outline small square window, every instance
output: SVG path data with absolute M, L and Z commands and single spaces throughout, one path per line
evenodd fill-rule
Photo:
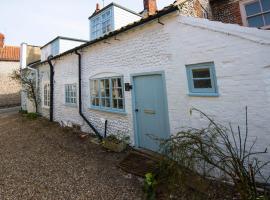
M 214 66 L 214 63 L 201 63 L 203 64 L 186 65 L 187 77 L 189 90 L 189 94 L 193 96 L 218 96 L 218 92 L 217 87 L 216 78 Z

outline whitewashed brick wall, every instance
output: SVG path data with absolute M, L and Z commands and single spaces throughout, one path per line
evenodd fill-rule
M 219 122 L 224 124 L 232 122 L 234 127 L 239 124 L 243 129 L 245 120 L 245 106 L 248 106 L 249 114 L 249 131 L 252 138 L 258 137 L 258 148 L 270 147 L 270 130 L 269 126 L 270 116 L 270 61 L 269 57 L 270 43 L 269 32 L 232 25 L 228 25 L 202 20 L 172 15 L 161 19 L 165 26 L 154 22 L 149 24 L 118 35 L 116 40 L 112 38 L 83 49 L 82 54 L 82 85 L 83 111 L 86 116 L 100 132 L 104 133 L 104 119 L 108 120 L 108 127 L 109 133 L 115 133 L 119 131 L 130 134 L 133 145 L 134 143 L 131 92 L 125 92 L 125 100 L 126 114 L 116 114 L 89 109 L 90 99 L 89 79 L 96 75 L 100 76 L 112 73 L 124 76 L 124 82 L 130 82 L 130 74 L 143 72 L 160 71 L 165 71 L 167 92 L 170 127 L 171 134 L 175 134 L 184 127 L 203 127 L 208 124 L 197 114 L 190 115 L 190 108 L 195 107 L 215 118 Z M 78 82 L 78 73 L 77 56 L 73 54 L 62 57 L 55 62 L 55 121 L 66 121 L 81 124 L 84 131 L 90 131 L 88 127 L 78 114 L 78 107 L 69 107 L 64 105 L 64 84 Z M 192 97 L 187 95 L 188 89 L 185 64 L 194 64 L 203 62 L 214 62 L 216 71 L 219 97 Z M 270 159 L 269 153 L 264 159 Z M 270 168 L 265 173 L 270 174 Z

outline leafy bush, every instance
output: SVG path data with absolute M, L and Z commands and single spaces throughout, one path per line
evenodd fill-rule
M 264 177 L 261 172 L 262 168 L 268 165 L 270 162 L 263 162 L 258 159 L 258 155 L 267 153 L 267 149 L 258 152 L 253 150 L 256 143 L 256 139 L 248 148 L 248 131 L 247 108 L 246 109 L 246 125 L 244 134 L 242 134 L 240 127 L 237 127 L 237 131 L 235 133 L 230 123 L 229 128 L 217 123 L 207 115 L 198 109 L 193 108 L 191 111 L 197 112 L 209 121 L 208 128 L 200 129 L 191 128 L 187 130 L 179 132 L 176 136 L 172 136 L 170 139 L 161 141 L 161 148 L 164 154 L 167 155 L 167 169 L 173 168 L 174 169 L 176 165 L 179 166 L 180 172 L 173 172 L 173 178 L 180 177 L 185 179 L 187 175 L 187 170 L 208 177 L 215 176 L 218 172 L 220 176 L 220 180 L 232 181 L 236 187 L 237 193 L 239 193 L 241 199 L 246 200 L 266 199 L 266 197 L 260 195 L 257 189 L 257 185 L 255 179 L 259 177 L 266 183 L 268 182 L 270 177 Z
M 155 200 L 156 198 L 156 190 L 157 182 L 154 174 L 150 173 L 148 173 L 145 175 L 144 184 L 144 191 L 146 195 L 146 199 L 149 200 Z
M 26 117 L 31 120 L 34 120 L 38 118 L 38 114 L 36 113 L 27 113 Z

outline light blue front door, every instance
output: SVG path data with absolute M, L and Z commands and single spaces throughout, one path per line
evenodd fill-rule
M 155 151 L 159 151 L 159 143 L 158 139 L 163 138 L 168 138 L 169 134 L 168 127 L 168 121 L 167 102 L 165 89 L 163 81 L 162 74 L 154 74 L 152 75 L 145 75 L 133 76 L 133 84 L 134 90 L 133 94 L 135 99 L 134 100 L 135 126 L 137 137 L 137 146 L 151 150 Z

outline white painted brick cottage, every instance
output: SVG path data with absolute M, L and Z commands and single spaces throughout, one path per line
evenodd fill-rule
M 119 132 L 129 135 L 131 139 L 131 145 L 152 150 L 157 150 L 157 144 L 146 135 L 151 134 L 160 137 L 167 137 L 178 132 L 184 127 L 203 127 L 208 124 L 198 115 L 190 115 L 190 109 L 194 107 L 200 109 L 220 122 L 226 123 L 231 122 L 235 125 L 245 126 L 245 105 L 249 110 L 249 132 L 252 137 L 258 137 L 257 143 L 261 148 L 270 147 L 270 130 L 269 126 L 270 116 L 270 36 L 268 31 L 215 22 L 204 19 L 182 16 L 177 6 L 171 5 L 155 14 L 70 50 L 52 58 L 51 62 L 54 72 L 53 82 L 50 82 L 50 62 L 44 61 L 35 65 L 40 74 L 39 79 L 40 94 L 42 101 L 38 112 L 44 116 L 49 117 L 50 109 L 52 120 L 63 124 L 79 124 L 84 132 L 92 132 L 89 122 L 99 134 L 104 135 L 105 120 L 108 120 L 108 134 L 113 134 Z M 81 75 L 81 112 L 80 114 L 79 81 L 79 75 Z M 53 83 L 53 97 L 49 98 L 52 87 L 49 83 Z M 270 168 L 264 172 L 270 174 Z M 53 104 L 49 101 L 53 99 Z M 269 154 L 266 159 L 270 159 Z

